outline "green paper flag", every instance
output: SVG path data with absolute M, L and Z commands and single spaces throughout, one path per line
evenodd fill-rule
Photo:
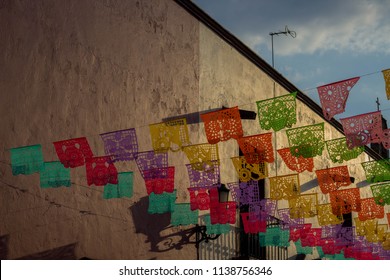
M 149 202 L 148 213 L 151 214 L 160 214 L 172 212 L 174 211 L 176 196 L 176 191 L 175 189 L 172 193 L 168 193 L 164 192 L 165 193 L 159 194 L 151 193 L 149 196 Z
M 387 159 L 382 159 L 380 160 L 374 161 L 370 161 L 361 163 L 366 175 L 366 180 L 371 183 L 381 182 L 390 180 L 390 161 Z
M 206 226 L 206 230 L 207 234 L 222 234 L 229 233 L 230 231 L 230 225 L 228 224 L 211 224 L 211 221 L 209 213 L 208 215 L 205 215 L 204 218 L 203 217 Z
M 118 184 L 108 184 L 104 186 L 104 190 L 103 197 L 105 199 L 119 198 L 123 197 L 127 197 L 131 198 L 133 195 L 133 172 L 120 172 L 122 173 L 118 173 Z
M 37 145 L 13 148 L 10 150 L 12 171 L 13 175 L 17 175 L 21 174 L 28 175 L 41 171 L 43 167 L 43 162 L 42 148 L 40 144 Z
M 343 138 L 339 138 L 326 141 L 326 145 L 329 156 L 333 163 L 343 163 L 343 161 L 348 161 L 357 158 L 360 154 L 364 152 L 364 146 L 356 147 L 349 149 L 347 146 L 347 142 L 345 137 L 341 137 Z
M 291 154 L 296 157 L 301 156 L 305 158 L 310 158 L 322 155 L 323 150 L 325 145 L 324 136 L 324 123 L 320 123 L 318 124 L 310 125 L 286 130 L 287 135 L 290 147 Z
M 198 211 L 191 211 L 189 203 L 184 203 L 182 204 L 175 204 L 174 211 L 171 216 L 171 224 L 175 226 L 184 225 L 198 224 Z
M 72 186 L 71 185 L 70 169 L 64 167 L 62 163 L 59 161 L 55 161 L 53 162 L 44 162 L 42 171 L 40 173 L 40 187 L 43 188 L 55 188 L 63 186 L 68 187 Z

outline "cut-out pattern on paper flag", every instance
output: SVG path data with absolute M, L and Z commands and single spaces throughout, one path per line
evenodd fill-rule
M 310 218 L 316 216 L 317 197 L 317 193 L 313 193 L 315 194 L 308 194 L 302 195 L 295 197 L 289 198 L 290 217 L 294 219 L 301 218 Z
M 364 146 L 356 147 L 349 149 L 347 145 L 347 141 L 345 137 L 341 137 L 343 138 L 332 139 L 332 140 L 325 141 L 327 150 L 329 155 L 329 156 L 333 163 L 343 163 L 343 161 L 348 161 L 357 158 L 360 154 L 364 152 Z
M 236 203 L 234 202 L 219 202 L 215 204 L 217 205 L 210 205 L 210 218 L 211 224 L 235 224 L 236 220 Z
M 14 148 L 10 148 L 10 154 L 12 170 L 12 175 L 17 175 L 21 174 L 28 175 L 38 172 L 42 171 L 44 160 L 43 162 L 42 148 L 40 144 L 36 145 Z
M 202 144 L 199 144 L 186 146 L 182 148 L 184 153 L 185 153 L 191 164 L 193 169 L 197 170 L 202 171 L 206 168 L 212 164 L 212 162 L 218 162 L 219 160 L 218 145 L 216 144 L 211 144 L 206 143 Z
M 210 207 L 210 198 L 209 193 L 207 188 L 188 188 L 188 190 L 190 194 L 190 206 L 192 211 L 194 211 L 198 209 L 201 210 L 208 210 Z
M 108 156 L 110 156 L 113 162 L 120 161 L 128 161 L 133 160 L 137 157 L 138 151 L 138 143 L 135 128 L 130 129 L 122 130 L 100 134 L 101 137 L 104 144 L 105 154 Z
M 297 196 L 300 194 L 300 187 L 299 178 L 298 174 L 291 174 L 293 175 L 289 175 L 273 177 L 269 178 L 270 184 L 270 198 L 274 200 L 278 200 L 287 199 Z
M 376 218 L 380 219 L 384 218 L 384 207 L 381 205 L 377 205 L 374 198 L 368 198 L 364 199 L 361 199 L 361 211 L 358 212 L 358 217 L 361 221 L 374 219 Z
M 279 227 L 268 227 L 265 233 L 261 232 L 257 235 L 259 235 L 259 240 L 260 246 L 270 246 L 285 247 L 289 247 L 290 243 L 289 242 L 289 232 L 288 230 L 284 230 Z
M 340 215 L 334 215 L 332 212 L 332 205 L 330 204 L 324 204 L 320 205 L 321 204 L 317 205 L 317 215 L 318 221 L 320 226 L 332 225 L 336 225 L 342 223 L 343 221 L 343 217 L 340 213 Z
M 383 129 L 382 138 L 382 143 L 384 148 L 386 149 L 390 149 L 390 129 Z
M 215 144 L 221 141 L 226 141 L 232 138 L 237 139 L 243 136 L 243 132 L 240 114 L 238 107 L 236 107 L 214 111 L 209 113 L 201 114 L 200 116 L 204 124 L 207 139 L 210 144 Z
M 278 214 L 281 221 L 281 226 L 280 224 L 281 229 L 285 230 L 289 230 L 291 228 L 303 228 L 304 224 L 304 218 L 302 218 L 292 219 L 290 215 L 290 209 L 286 208 L 287 209 L 278 209 Z
M 117 170 L 115 166 L 112 162 L 109 156 L 103 156 L 101 157 L 94 157 L 86 159 L 86 169 L 87 181 L 88 185 L 103 186 L 109 183 L 112 184 L 118 184 L 118 174 Z
M 42 170 L 40 173 L 40 187 L 43 188 L 54 188 L 62 186 L 69 187 L 71 186 L 71 180 L 70 169 L 64 167 L 62 163 L 58 161 L 53 161 L 55 162 L 45 162 Z
M 249 207 L 249 211 L 250 219 L 255 219 L 263 221 L 271 220 L 273 216 L 274 217 L 277 205 L 277 203 L 275 200 L 267 199 L 261 199 L 259 203 L 255 204 L 250 204 Z
M 173 152 L 180 151 L 183 146 L 190 144 L 188 131 L 186 119 L 184 118 L 182 119 L 178 119 L 149 125 L 150 132 L 152 143 L 153 148 L 155 152 L 168 152 L 169 149 Z
M 335 241 L 336 241 L 336 246 L 348 246 L 353 245 L 354 241 L 354 235 L 355 227 L 341 227 L 338 233 L 337 233 Z
M 378 222 L 376 219 L 372 220 L 368 220 L 362 221 L 357 217 L 353 219 L 355 220 L 354 221 L 356 232 L 356 234 L 359 236 L 365 236 L 369 234 L 369 232 L 374 231 L 375 231 Z
M 146 170 L 162 168 L 167 168 L 168 166 L 168 153 L 156 153 L 153 151 L 145 151 L 147 152 L 142 152 L 138 153 L 136 160 L 136 163 L 141 174 L 144 179 L 145 179 L 144 171 Z
M 385 87 L 386 91 L 387 99 L 390 100 L 390 69 L 385 69 L 387 70 L 383 70 L 382 72 L 384 79 L 385 83 Z
M 288 138 L 290 149 L 292 155 L 297 157 L 301 156 L 305 158 L 311 158 L 322 155 L 325 143 L 324 138 L 324 123 L 317 124 L 311 125 L 285 130 Z
M 126 197 L 131 198 L 133 195 L 133 172 L 122 172 L 118 173 L 118 184 L 108 184 L 104 186 L 103 198 L 105 199 L 109 199 Z
M 342 224 L 337 224 L 333 225 L 328 225 L 320 227 L 322 228 L 321 234 L 321 238 L 326 239 L 336 238 L 337 236 L 338 231 L 339 233 L 341 226 L 342 228 Z
M 376 184 L 371 186 L 372 194 L 373 192 L 373 197 L 375 200 L 376 204 L 384 206 L 385 205 L 390 205 L 390 183 L 385 183 L 381 184 Z
M 324 116 L 326 119 L 330 120 L 333 116 L 344 112 L 349 93 L 350 91 L 360 78 L 361 77 L 355 77 L 353 78 L 333 83 L 318 87 L 317 88 Z
M 247 163 L 245 157 L 241 156 L 242 157 L 237 157 L 231 158 L 233 164 L 239 176 L 240 180 L 241 181 L 246 182 L 250 180 L 254 180 L 257 181 L 266 178 L 268 175 L 268 169 L 267 164 L 266 162 L 262 162 L 257 164 L 253 164 Z
M 304 224 L 303 227 L 291 227 L 290 230 L 290 241 L 296 242 L 297 241 L 302 238 L 305 238 L 310 230 L 312 226 L 312 224 Z
M 367 230 L 366 236 L 365 236 L 368 242 L 376 243 L 379 242 L 383 242 L 385 239 L 388 228 L 387 224 L 376 224 L 375 228 Z
M 168 193 L 158 194 L 151 193 L 149 196 L 149 200 L 148 213 L 151 214 L 160 214 L 173 212 L 175 210 L 176 190 L 172 193 Z
M 266 232 L 267 225 L 267 221 L 265 220 L 261 220 L 251 217 L 253 216 L 249 214 L 251 213 L 243 213 L 242 211 L 241 216 L 245 233 L 250 233 L 255 234 L 261 232 Z
M 186 203 L 182 203 L 184 204 L 175 204 L 174 210 L 171 215 L 171 224 L 175 226 L 184 225 L 189 225 L 194 224 L 192 225 L 198 224 L 198 211 L 191 211 L 190 206 L 190 204 Z
M 350 188 L 352 189 L 338 190 L 330 193 L 330 200 L 332 207 L 332 213 L 335 215 L 347 214 L 352 212 L 353 211 L 357 212 L 361 211 L 360 192 L 358 188 Z
M 260 197 L 259 190 L 258 181 L 249 181 L 245 182 L 239 182 L 227 183 L 227 188 L 231 191 L 232 199 L 240 206 L 258 203 L 260 202 Z
M 296 250 L 297 254 L 302 254 L 309 255 L 313 253 L 313 248 L 311 247 L 303 247 L 301 243 L 301 240 L 298 241 L 294 243 L 296 247 Z
M 307 233 L 305 236 L 301 237 L 301 243 L 303 247 L 315 247 L 319 245 L 320 245 L 321 235 L 322 229 L 320 228 L 311 228 Z
M 85 137 L 80 137 L 82 138 L 77 138 L 59 141 L 53 143 L 58 157 L 62 164 L 67 168 L 73 168 L 85 165 L 86 159 L 93 157 L 93 154 L 88 142 Z
M 289 128 L 296 123 L 296 92 L 293 93 L 269 99 L 258 101 L 256 102 L 257 106 L 259 119 L 259 123 L 262 129 L 267 130 L 273 129 L 274 131 L 278 131 L 282 129 L 287 127 Z
M 376 111 L 378 112 L 373 112 L 354 116 L 352 117 L 341 119 L 340 120 L 342 124 L 344 132 L 346 136 L 348 149 L 351 149 L 355 147 L 362 146 L 366 145 L 370 143 L 380 143 L 382 140 L 382 120 L 381 111 Z
M 251 164 L 258 163 L 266 161 L 266 162 L 271 163 L 275 160 L 274 156 L 274 152 L 272 142 L 272 133 L 264 133 L 266 134 L 261 134 L 243 137 L 238 139 L 237 141 L 241 150 L 245 156 L 246 162 Z
M 381 159 L 381 160 L 365 162 L 361 163 L 366 175 L 366 180 L 371 183 L 381 182 L 390 180 L 390 161 L 387 159 Z
M 277 150 L 279 154 L 289 169 L 296 172 L 301 173 L 306 170 L 310 172 L 312 172 L 314 167 L 314 163 L 313 158 L 305 158 L 301 156 L 297 157 L 292 155 L 290 149 L 291 148 L 285 148 Z
M 316 170 L 317 179 L 322 193 L 326 194 L 328 193 L 336 190 L 343 186 L 348 186 L 352 183 L 349 174 L 348 167 L 346 166 L 337 166 L 339 167 L 334 167 L 320 170 Z
M 193 168 L 191 164 L 186 164 L 190 182 L 190 187 L 194 188 L 197 187 L 202 187 L 206 188 L 214 186 L 219 186 L 220 184 L 220 169 L 219 164 L 216 160 L 202 170 L 198 170 Z
M 229 224 L 211 224 L 211 219 L 209 214 L 204 216 L 203 215 L 203 220 L 206 226 L 206 233 L 209 234 L 224 234 L 229 233 L 231 228 Z
M 336 246 L 336 242 L 335 239 L 331 238 L 328 238 L 324 239 L 320 239 L 318 243 L 320 244 L 318 244 L 322 249 L 322 251 L 324 254 L 331 255 L 339 254 L 341 252 L 342 248 L 343 247 L 340 247 Z
M 174 184 L 175 166 L 170 166 L 172 167 L 143 170 L 145 184 L 148 195 L 153 192 L 156 194 L 160 194 L 164 192 L 172 193 L 174 189 Z

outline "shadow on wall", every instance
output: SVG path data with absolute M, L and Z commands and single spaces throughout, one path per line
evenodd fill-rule
M 195 227 L 188 229 L 180 229 L 182 228 L 170 225 L 171 213 L 157 214 L 149 214 L 148 212 L 149 200 L 147 196 L 141 199 L 129 208 L 135 225 L 136 233 L 139 234 L 143 234 L 147 236 L 146 242 L 150 242 L 151 246 L 150 251 L 155 252 L 166 252 L 174 249 L 177 250 L 181 250 L 185 244 L 196 244 L 196 236 Z
M 0 260 L 4 260 L 8 259 L 8 245 L 9 235 L 3 235 L 5 236 L 0 236 Z

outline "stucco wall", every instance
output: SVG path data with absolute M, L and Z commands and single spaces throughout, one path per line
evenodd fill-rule
M 134 162 L 118 163 L 118 171 L 134 171 L 134 196 L 130 199 L 102 200 L 102 187 L 88 187 L 84 168 L 71 169 L 72 188 L 48 189 L 39 189 L 39 174 L 12 176 L 10 165 L 9 148 L 35 144 L 42 144 L 45 162 L 57 159 L 52 142 L 72 138 L 86 136 L 95 155 L 105 155 L 100 133 L 136 127 L 140 151 L 152 150 L 148 124 L 161 122 L 162 118 L 198 111 L 198 22 L 171 0 L 79 1 L 1 1 L 0 18 L 0 109 L 1 180 L 22 189 L 27 189 L 29 193 L 23 193 L 1 184 L 1 218 L 0 235 L 9 234 L 9 258 L 15 258 L 76 242 L 78 256 L 100 259 L 195 259 L 196 255 L 194 245 L 184 245 L 181 250 L 174 249 L 160 253 L 173 245 L 163 245 L 167 241 L 180 242 L 180 235 L 170 239 L 160 237 L 178 232 L 180 228 L 169 228 L 169 216 L 147 215 L 148 202 L 144 183 Z M 178 202 L 186 201 L 185 182 L 187 178 L 183 163 L 177 169 Z M 170 164 L 183 160 L 182 155 L 171 155 Z M 49 201 L 55 201 L 64 207 L 50 206 Z M 83 215 L 78 210 L 89 211 L 95 215 Z M 196 125 L 189 128 L 197 134 Z

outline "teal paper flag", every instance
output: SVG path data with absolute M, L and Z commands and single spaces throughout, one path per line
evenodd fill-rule
M 28 175 L 41 171 L 43 167 L 43 161 L 42 148 L 40 144 L 36 145 L 14 148 L 10 149 L 11 157 L 11 161 L 12 171 L 13 175 L 17 175 L 21 174 Z
M 40 187 L 43 188 L 54 188 L 63 186 L 67 187 L 71 187 L 70 169 L 65 168 L 61 162 L 59 161 L 55 161 L 53 162 L 44 162 L 42 172 L 41 170 L 40 177 Z
M 118 173 L 118 184 L 108 184 L 104 186 L 103 198 L 106 199 L 119 198 L 123 197 L 127 197 L 131 198 L 133 195 L 133 172 L 120 172 L 122 173 Z
M 299 240 L 296 242 L 295 243 L 297 254 L 306 254 L 304 255 L 312 254 L 313 252 L 313 248 L 311 247 L 303 247 L 300 240 Z
M 206 226 L 206 230 L 207 234 L 222 234 L 229 233 L 230 229 L 230 225 L 228 224 L 211 224 L 210 214 L 204 216 L 204 221 Z
M 194 211 L 191 211 L 189 203 L 185 203 L 181 204 L 175 204 L 174 211 L 171 216 L 171 224 L 175 226 L 184 225 L 198 224 L 198 210 Z
M 289 238 L 290 234 L 290 230 L 283 230 L 279 228 L 281 227 L 270 227 L 272 228 L 267 228 L 266 232 L 260 232 L 259 235 L 260 245 L 263 246 L 272 246 L 285 247 L 289 247 L 290 245 Z
M 172 212 L 174 211 L 176 196 L 176 190 L 174 190 L 173 193 L 167 193 L 165 192 L 161 194 L 157 194 L 151 193 L 149 196 L 149 202 L 148 213 L 151 214 L 160 214 Z

